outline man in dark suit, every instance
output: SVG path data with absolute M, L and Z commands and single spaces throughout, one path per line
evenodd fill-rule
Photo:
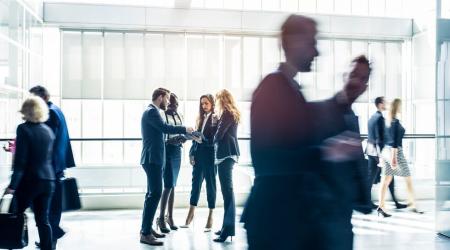
M 53 147 L 52 162 L 56 177 L 55 188 L 50 207 L 49 219 L 52 229 L 53 239 L 55 242 L 65 234 L 64 230 L 60 226 L 62 210 L 62 184 L 61 180 L 64 176 L 64 171 L 68 168 L 75 167 L 75 164 L 70 141 L 67 124 L 63 113 L 60 108 L 50 101 L 50 95 L 47 89 L 43 86 L 37 85 L 29 90 L 30 93 L 40 97 L 46 102 L 49 108 L 49 118 L 46 123 L 52 130 L 55 135 L 55 139 Z M 39 242 L 35 244 L 39 247 Z
M 385 135 L 385 120 L 383 116 L 382 112 L 386 110 L 385 100 L 384 97 L 377 97 L 375 100 L 375 105 L 377 110 L 371 117 L 368 122 L 368 138 L 366 150 L 366 154 L 368 155 L 368 163 L 369 175 L 368 179 L 369 183 L 368 188 L 368 192 L 370 195 L 373 184 L 376 184 L 380 174 L 381 170 L 378 166 L 379 162 L 380 155 L 385 145 L 386 140 Z M 402 209 L 407 207 L 407 205 L 399 203 L 396 197 L 395 192 L 394 180 L 393 178 L 390 184 L 389 183 L 389 188 L 392 198 L 395 203 L 397 209 Z M 378 206 L 372 203 L 372 208 L 377 208 Z
M 147 192 L 144 205 L 141 231 L 140 242 L 145 244 L 162 246 L 163 242 L 157 240 L 156 237 L 163 238 L 165 235 L 156 233 L 152 228 L 154 218 L 162 192 L 162 173 L 165 162 L 165 147 L 164 134 L 181 134 L 192 133 L 194 129 L 181 126 L 174 126 L 166 124 L 163 120 L 160 114 L 160 110 L 166 110 L 169 103 L 170 91 L 162 88 L 158 88 L 153 93 L 152 98 L 152 102 L 144 112 L 141 121 L 141 128 L 143 143 L 143 147 L 140 162 L 147 176 Z
M 348 249 L 347 242 L 342 242 L 339 235 L 328 229 L 345 230 L 341 226 L 348 217 L 341 218 L 341 211 L 328 207 L 335 200 L 333 188 L 327 180 L 332 176 L 326 176 L 329 163 L 325 162 L 325 158 L 329 161 L 342 161 L 351 159 L 357 147 L 351 145 L 358 140 L 342 135 L 340 139 L 330 140 L 325 144 L 326 139 L 337 135 L 347 129 L 345 115 L 351 105 L 366 89 L 370 71 L 368 63 L 355 62 L 344 88 L 331 99 L 320 102 L 307 102 L 302 94 L 300 85 L 293 79 L 298 72 L 311 72 L 311 63 L 318 54 L 316 47 L 316 22 L 309 18 L 297 15 L 291 15 L 282 26 L 281 41 L 286 57 L 286 62 L 281 64 L 277 71 L 266 76 L 254 92 L 251 109 L 251 153 L 255 174 L 255 181 L 242 218 L 247 230 L 249 249 Z M 350 228 L 345 228 L 347 233 Z

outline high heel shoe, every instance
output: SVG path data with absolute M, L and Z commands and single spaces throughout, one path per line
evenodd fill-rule
M 411 210 L 410 211 L 414 213 L 420 214 L 424 214 L 424 211 L 421 211 L 416 208 L 411 208 Z
M 168 224 L 171 230 L 178 230 L 178 227 L 174 224 L 173 219 L 168 217 L 167 215 L 165 218 L 166 223 Z
M 381 214 L 384 218 L 389 217 L 393 216 L 392 215 L 385 212 L 382 208 L 378 207 L 376 211 L 377 211 L 378 216 Z
M 159 218 L 161 217 L 157 218 L 157 226 L 162 233 L 169 233 L 170 231 L 170 230 L 167 226 L 165 222 L 164 218 Z
M 220 236 L 212 240 L 215 242 L 217 242 L 221 243 L 225 242 L 228 237 L 232 238 L 231 239 L 231 243 L 232 242 L 233 236 Z
M 221 230 L 217 231 L 213 234 L 220 236 L 221 234 Z

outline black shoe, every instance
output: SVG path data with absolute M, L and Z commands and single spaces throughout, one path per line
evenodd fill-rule
M 378 207 L 376 204 L 372 203 L 371 205 L 372 209 L 377 209 Z
M 156 222 L 157 226 L 163 234 L 164 233 L 169 233 L 170 231 L 169 227 L 168 229 L 166 223 L 164 219 L 165 218 L 157 218 Z
M 402 209 L 407 208 L 407 205 L 406 204 L 398 203 L 399 202 L 395 203 L 396 209 Z
M 384 211 L 384 210 L 379 207 L 377 209 L 377 213 L 379 217 L 380 213 L 384 218 L 389 217 L 393 216 L 392 215 L 385 212 Z
M 156 238 L 164 238 L 167 236 L 164 234 L 160 234 L 156 232 L 156 231 L 152 229 L 151 232 L 152 235 Z
M 228 237 L 231 237 L 231 242 L 233 237 L 234 236 L 219 236 L 220 237 L 213 239 L 214 242 L 218 242 L 221 243 L 225 242 Z
M 424 214 L 424 211 L 419 210 L 416 208 L 411 208 L 411 212 L 420 214 Z
M 221 234 L 221 230 L 218 231 L 213 234 L 220 236 Z
M 167 216 L 166 215 L 165 220 L 166 222 L 169 226 L 171 230 L 178 230 L 178 226 L 177 226 L 173 223 L 173 219 L 172 219 Z
M 56 247 L 57 241 L 52 241 L 52 248 L 53 250 L 57 248 Z M 39 248 L 40 250 L 40 242 L 37 242 L 36 240 L 35 244 L 36 248 Z

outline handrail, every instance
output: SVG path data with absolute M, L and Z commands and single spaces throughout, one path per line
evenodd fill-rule
M 143 139 L 141 138 L 133 138 L 129 137 L 131 138 L 72 138 L 69 140 L 74 141 L 83 141 L 81 142 L 88 141 L 140 141 Z M 434 134 L 405 134 L 404 139 L 424 139 L 445 138 L 450 138 L 450 136 L 437 136 Z M 238 140 L 242 140 L 247 141 L 251 139 L 250 137 L 239 137 Z M 13 139 L 11 138 L 0 138 L 0 142 L 3 141 L 9 141 Z M 361 138 L 363 139 L 367 139 L 367 134 L 361 134 Z

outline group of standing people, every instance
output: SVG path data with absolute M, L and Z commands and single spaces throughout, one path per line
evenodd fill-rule
M 199 200 L 200 191 L 203 181 L 206 181 L 209 215 L 204 231 L 211 231 L 213 223 L 213 212 L 216 201 L 216 176 L 218 172 L 224 203 L 224 216 L 221 229 L 215 233 L 219 236 L 213 241 L 223 242 L 229 237 L 235 235 L 235 201 L 233 187 L 232 170 L 240 155 L 237 137 L 237 127 L 240 120 L 240 114 L 233 97 L 229 91 L 223 90 L 217 93 L 215 99 L 210 93 L 200 97 L 199 110 L 195 129 L 183 126 L 182 116 L 178 112 L 178 97 L 165 88 L 158 88 L 153 92 L 152 102 L 144 112 L 141 121 L 143 148 L 141 156 L 141 164 L 147 176 L 147 192 L 145 199 L 142 221 L 140 243 L 160 246 L 164 243 L 157 238 L 165 238 L 165 233 L 178 229 L 173 220 L 174 191 L 180 169 L 182 144 L 189 138 L 194 139 L 190 152 L 190 161 L 193 166 L 190 205 L 184 228 L 189 227 L 194 217 L 194 212 Z M 160 204 L 160 214 L 156 221 L 156 225 L 160 230 L 161 234 L 152 227 L 158 204 Z

